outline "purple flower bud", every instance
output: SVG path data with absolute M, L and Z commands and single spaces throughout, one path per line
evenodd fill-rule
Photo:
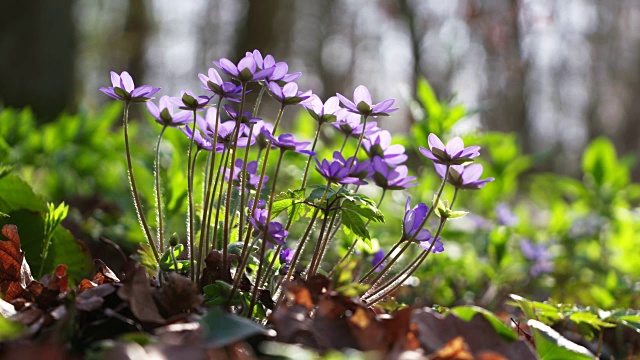
M 383 258 L 384 259 L 385 255 L 384 251 L 381 249 L 379 250 L 373 254 L 372 261 L 372 267 L 376 268 L 375 269 L 374 272 L 379 272 L 383 270 L 383 269 L 386 264 L 386 262 L 382 263 Z

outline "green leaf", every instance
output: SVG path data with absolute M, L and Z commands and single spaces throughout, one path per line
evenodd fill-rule
M 517 340 L 519 336 L 510 327 L 505 324 L 493 313 L 483 308 L 476 306 L 458 306 L 449 310 L 458 317 L 468 322 L 478 313 L 483 315 L 502 338 L 510 342 Z
M 583 154 L 582 167 L 584 173 L 599 189 L 606 185 L 611 186 L 615 188 L 619 188 L 629 183 L 629 173 L 628 169 L 620 165 L 617 157 L 615 147 L 611 141 L 603 136 L 592 141 L 585 150 Z
M 370 234 L 367 229 L 363 220 L 359 214 L 353 210 L 342 208 L 341 210 L 342 218 L 342 222 L 343 226 L 351 231 L 355 235 L 366 242 L 370 247 Z
M 202 317 L 201 321 L 204 331 L 204 339 L 207 346 L 214 348 L 223 347 L 259 334 L 267 334 L 268 330 L 262 326 L 257 324 L 250 320 L 225 312 L 219 308 L 215 307 Z
M 47 210 L 46 206 L 42 198 L 34 193 L 30 186 L 16 175 L 8 174 L 0 179 L 0 208 L 4 213 L 9 213 L 15 210 L 27 210 L 39 212 L 46 212 Z
M 558 360 L 574 359 L 576 360 L 585 359 L 593 360 L 595 356 L 587 349 L 579 345 L 574 343 L 567 339 L 550 327 L 536 320 L 530 319 L 526 324 L 533 330 L 534 340 L 538 354 L 542 360 Z
M 19 323 L 10 320 L 4 317 L 5 316 L 0 316 L 0 341 L 10 340 L 19 336 L 25 329 L 23 325 Z
M 150 275 L 155 276 L 159 265 L 154 255 L 153 251 L 149 245 L 145 243 L 139 243 L 140 249 L 137 250 L 137 255 L 130 256 L 135 260 L 139 262 L 147 271 Z
M 374 205 L 376 204 L 364 203 L 358 200 L 357 202 L 350 199 L 348 199 L 342 202 L 341 209 L 346 210 L 353 212 L 370 221 L 379 222 L 384 222 L 384 216 L 380 210 Z

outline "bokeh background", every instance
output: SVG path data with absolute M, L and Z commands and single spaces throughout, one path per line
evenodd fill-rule
M 290 64 L 291 71 L 301 71 L 300 86 L 326 97 L 338 92 L 349 93 L 359 84 L 366 84 L 377 99 L 396 97 L 403 111 L 394 115 L 392 131 L 407 131 L 413 119 L 409 105 L 418 77 L 426 76 L 441 99 L 455 97 L 476 113 L 456 126 L 460 133 L 476 128 L 516 132 L 526 152 L 547 151 L 550 159 L 538 165 L 538 170 L 553 170 L 572 175 L 578 174 L 580 154 L 589 141 L 601 134 L 610 137 L 621 154 L 637 154 L 640 147 L 640 2 L 633 0 L 398 0 L 239 1 L 235 0 L 177 2 L 168 0 L 51 1 L 39 0 L 25 4 L 7 1 L 0 17 L 0 102 L 9 107 L 31 106 L 41 121 L 51 120 L 64 110 L 73 113 L 79 109 L 99 107 L 109 100 L 95 89 L 109 83 L 109 70 L 128 70 L 138 82 L 163 87 L 163 94 L 177 94 L 182 88 L 199 89 L 197 73 L 206 72 L 212 60 L 224 57 L 237 60 L 241 55 L 256 48 Z M 636 168 L 634 178 L 640 177 Z

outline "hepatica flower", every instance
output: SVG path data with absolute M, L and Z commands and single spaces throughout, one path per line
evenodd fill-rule
M 213 143 L 201 135 L 200 131 L 196 127 L 194 135 L 189 125 L 185 126 L 180 128 L 180 129 L 190 140 L 193 135 L 193 142 L 197 145 L 199 149 L 209 151 L 213 149 Z
M 182 90 L 180 97 L 172 97 L 171 101 L 181 109 L 186 110 L 190 110 L 192 111 L 201 109 L 205 107 L 209 102 L 211 98 L 203 95 L 199 96 L 195 96 L 190 90 Z
M 298 85 L 293 82 L 288 83 L 281 87 L 278 83 L 272 81 L 267 83 L 270 91 L 274 98 L 280 102 L 282 106 L 299 104 L 300 102 L 305 100 L 309 98 L 312 94 L 310 90 L 303 92 L 298 91 Z
M 337 120 L 336 112 L 341 109 L 339 105 L 339 99 L 335 96 L 331 97 L 323 104 L 322 100 L 316 95 L 312 94 L 309 98 L 300 103 L 300 104 L 306 108 L 308 112 L 314 119 L 320 123 L 331 123 Z M 359 123 L 359 117 L 358 120 Z
M 203 85 L 202 86 L 203 89 L 208 90 L 219 96 L 220 98 L 224 98 L 232 101 L 239 102 L 241 97 L 242 86 L 236 84 L 232 82 L 224 82 L 217 71 L 213 68 L 210 68 L 207 75 L 201 74 L 198 75 L 200 80 Z
M 276 63 L 274 57 L 271 55 L 267 55 L 263 58 L 259 50 L 256 49 L 252 52 L 247 52 L 245 56 L 252 56 L 256 64 L 259 69 L 275 68 L 272 74 L 266 77 L 265 81 L 278 81 L 282 85 L 285 83 L 290 82 L 295 80 L 301 76 L 301 72 L 291 73 L 293 74 L 288 74 L 288 65 L 284 62 L 280 62 Z
M 354 90 L 354 100 L 353 102 L 340 94 L 336 94 L 340 101 L 349 111 L 362 115 L 366 117 L 371 116 L 389 116 L 390 113 L 399 109 L 390 107 L 395 103 L 395 99 L 388 99 L 376 104 L 373 103 L 369 90 L 365 86 L 361 85 Z
M 282 151 L 290 150 L 296 152 L 312 156 L 316 153 L 310 150 L 305 150 L 312 142 L 296 142 L 293 134 L 289 134 L 287 133 L 279 135 L 276 139 L 269 130 L 264 127 L 261 130 L 261 134 L 265 136 L 271 143 L 273 148 L 278 148 Z
M 533 244 L 530 240 L 526 239 L 520 243 L 520 248 L 524 256 L 530 261 L 534 262 L 534 264 L 530 269 L 530 276 L 536 277 L 543 273 L 547 273 L 553 271 L 554 267 L 551 261 L 552 256 L 547 247 L 543 244 Z
M 144 85 L 139 87 L 135 87 L 133 80 L 128 72 L 124 71 L 119 75 L 111 70 L 111 75 L 112 87 L 101 87 L 98 89 L 110 97 L 115 99 L 127 102 L 145 102 L 151 99 L 161 88 L 154 88 L 148 85 Z
M 273 73 L 275 69 L 272 67 L 257 71 L 257 65 L 253 56 L 246 56 L 239 61 L 238 65 L 236 65 L 228 59 L 222 58 L 219 62 L 215 61 L 213 63 L 219 68 L 234 78 L 243 83 L 262 80 Z
M 258 165 L 257 161 L 251 161 L 247 163 L 245 177 L 246 175 L 246 184 L 247 188 L 252 190 L 256 190 L 258 185 L 259 179 L 257 172 Z M 242 159 L 236 159 L 234 166 L 233 184 L 240 190 L 241 182 L 240 178 L 240 174 L 242 173 L 244 162 Z M 230 168 L 225 168 L 224 172 L 225 180 L 229 181 Z M 263 181 L 262 187 L 265 187 L 269 177 L 265 175 Z
M 372 174 L 372 165 L 370 160 L 359 161 L 356 157 L 352 157 L 345 159 L 341 153 L 336 151 L 333 155 L 334 159 L 340 162 L 344 167 L 348 167 L 349 171 L 348 176 L 356 178 L 361 180 L 361 183 L 355 183 L 358 185 L 364 185 L 367 183 L 363 179 L 369 178 Z
M 332 183 L 338 183 L 344 185 L 351 184 L 364 185 L 368 183 L 356 177 L 350 177 L 351 164 L 346 164 L 345 161 L 340 152 L 336 151 L 334 154 L 334 160 L 330 163 L 326 158 L 320 162 L 316 157 L 316 170 L 328 181 Z
M 383 269 L 386 264 L 386 262 L 382 263 L 380 262 L 384 259 L 385 255 L 384 251 L 381 249 L 379 250 L 373 254 L 372 261 L 372 267 L 375 267 L 375 272 L 379 272 L 383 270 Z
M 373 160 L 373 174 L 372 176 L 375 184 L 385 190 L 402 190 L 417 185 L 417 183 L 413 182 L 417 178 L 414 176 L 408 176 L 408 168 L 403 165 L 395 167 L 389 167 L 382 158 L 376 156 Z
M 274 128 L 273 124 L 261 120 L 257 122 L 254 126 L 254 135 L 258 144 L 259 149 L 263 149 L 267 147 L 269 142 L 268 138 L 263 134 L 263 129 L 265 129 L 266 133 L 272 134 Z
M 277 245 L 284 245 L 286 244 L 285 240 L 288 235 L 288 231 L 283 229 L 283 227 L 281 223 L 274 221 L 269 222 L 266 237 L 264 232 L 267 226 L 267 220 L 268 210 L 264 209 L 256 208 L 253 214 L 249 219 L 256 230 L 263 239 L 264 240 L 268 241 L 267 245 L 272 248 L 274 244 Z
M 246 124 L 252 123 L 256 123 L 262 119 L 253 117 L 251 112 L 249 111 L 243 111 L 243 115 L 241 118 L 241 123 Z M 227 104 L 223 107 L 225 111 L 233 120 L 237 120 L 238 114 L 238 112 L 234 107 Z
M 151 101 L 147 101 L 146 105 L 149 112 L 156 120 L 160 124 L 164 126 L 176 127 L 184 125 L 190 122 L 191 116 L 190 112 L 182 111 L 174 114 L 172 103 L 169 96 L 162 96 L 159 101 L 159 106 L 157 106 Z
M 445 146 L 441 140 L 433 133 L 428 136 L 429 149 L 422 147 L 419 148 L 420 152 L 426 157 L 431 160 L 436 164 L 449 165 L 460 165 L 464 163 L 472 161 L 473 158 L 479 156 L 480 146 L 472 146 L 465 148 L 462 140 L 460 137 L 456 137 L 450 140 Z
M 492 177 L 484 179 L 479 179 L 483 172 L 483 168 L 481 164 L 473 164 L 466 167 L 459 165 L 451 165 L 449 169 L 449 173 L 447 177 L 447 181 L 459 189 L 470 190 L 476 190 L 484 187 L 487 183 L 496 180 Z M 441 164 L 435 164 L 436 172 L 440 175 L 441 179 L 445 177 L 446 166 Z
M 383 158 L 386 163 L 391 166 L 400 164 L 407 160 L 407 155 L 404 154 L 405 150 L 404 146 L 397 144 L 391 145 L 391 135 L 387 130 L 382 130 L 363 141 L 362 145 L 369 157 L 372 158 L 376 156 Z
M 410 205 L 411 197 L 408 197 L 405 207 L 405 214 L 403 220 L 403 231 L 402 240 L 408 240 L 415 235 L 414 241 L 415 239 L 423 249 L 428 250 L 431 246 L 434 240 L 429 230 L 425 229 L 420 226 L 425 219 L 429 211 L 429 207 L 424 203 L 419 203 L 411 209 Z M 439 237 L 430 252 L 439 253 L 444 251 L 444 247 Z
M 363 130 L 366 131 L 364 135 L 365 139 L 380 131 L 381 129 L 377 127 L 377 122 L 367 122 L 365 126 L 361 123 L 360 115 L 353 113 L 341 108 L 336 113 L 337 119 L 335 123 L 330 124 L 346 136 L 357 138 L 359 138 Z

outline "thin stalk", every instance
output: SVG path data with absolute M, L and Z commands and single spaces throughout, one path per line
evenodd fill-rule
M 373 280 L 367 282 L 373 285 L 385 275 L 385 274 L 391 267 L 400 257 L 417 237 L 419 233 L 419 230 L 416 230 L 412 236 L 407 240 L 405 245 L 398 254 L 396 254 L 392 260 L 375 276 Z M 429 210 L 424 219 L 417 229 L 421 229 L 424 227 L 437 204 L 441 196 L 443 191 L 446 184 L 447 175 L 449 170 L 449 165 L 446 166 L 445 173 L 446 175 L 443 179 L 435 199 L 435 206 L 433 203 Z M 363 283 L 367 277 L 371 275 L 371 271 L 367 275 L 360 279 L 360 283 Z M 390 252 L 383 258 L 383 262 L 388 258 L 391 253 Z M 397 242 L 402 242 L 402 238 Z
M 305 188 L 312 158 L 311 156 L 310 156 L 307 162 L 304 173 L 302 183 L 300 188 L 303 189 Z M 325 122 L 319 122 L 318 125 L 313 142 L 312 146 L 311 151 L 315 151 L 315 150 L 322 126 Z
M 234 135 L 234 139 L 231 145 L 231 158 L 229 170 L 230 170 L 229 181 L 227 188 L 227 195 L 225 207 L 224 232 L 222 243 L 223 246 L 222 251 L 223 260 L 222 269 L 222 273 L 226 275 L 229 269 L 228 252 L 228 248 L 230 228 L 230 218 L 229 214 L 232 189 L 232 180 L 234 176 L 234 167 L 239 136 L 240 134 L 241 121 L 246 98 L 246 83 L 242 83 L 241 100 L 238 115 L 236 121 Z
M 266 82 L 263 82 L 261 89 L 255 103 L 253 111 L 253 116 L 256 117 L 257 115 L 261 104 L 262 98 L 264 94 L 267 87 Z
M 217 205 L 216 210 L 216 215 L 214 221 L 214 226 L 212 242 L 212 247 L 215 247 L 217 250 L 217 234 L 219 226 L 219 218 L 221 211 L 221 207 L 222 203 L 224 186 L 225 182 L 224 181 L 218 182 L 216 181 L 220 187 L 219 190 Z M 225 149 L 223 162 L 220 165 L 220 170 L 217 176 L 221 176 L 221 173 L 224 172 L 224 167 L 228 166 L 229 155 L 229 151 Z
M 192 179 L 193 171 L 192 161 L 194 140 L 196 129 L 197 110 L 193 109 L 193 123 L 192 134 L 188 151 L 188 168 L 187 172 L 188 182 L 188 214 L 189 218 L 188 223 L 189 251 L 190 257 L 190 267 L 191 271 L 190 276 L 191 280 L 195 282 L 195 275 L 196 271 L 195 262 L 196 258 L 195 251 L 195 246 L 194 231 L 195 233 L 194 220 L 193 185 Z
M 278 258 L 282 248 L 282 245 L 278 245 L 275 249 L 273 253 L 274 254 L 265 274 L 262 281 L 260 282 L 262 287 L 267 285 L 266 284 L 266 283 L 269 278 L 274 267 L 275 261 Z
M 368 300 L 364 300 L 368 303 L 372 304 L 380 300 L 389 294 L 393 292 L 405 282 L 417 269 L 431 252 L 437 241 L 436 241 L 445 225 L 447 220 L 446 218 L 442 218 L 438 229 L 428 250 L 423 250 L 422 254 L 407 267 L 401 273 L 383 285 L 376 289 L 374 293 L 368 296 Z M 402 273 L 405 273 L 403 278 L 401 279 Z
M 354 251 L 356 246 L 359 239 L 355 238 L 351 245 L 345 254 L 340 260 L 334 267 L 330 273 L 331 274 L 345 261 L 349 258 Z M 380 199 L 377 204 L 377 207 L 379 207 L 384 199 L 386 194 L 386 189 L 383 189 Z M 366 222 L 365 227 L 368 225 L 370 221 Z
M 329 231 L 328 230 L 327 235 L 322 242 L 322 245 L 320 249 L 318 259 L 315 264 L 310 271 L 309 275 L 314 275 L 317 271 L 324 257 L 326 250 L 327 246 L 331 239 L 331 230 L 333 227 L 334 222 L 337 216 L 338 211 L 335 210 L 332 217 L 328 227 Z M 322 238 L 322 232 L 318 241 L 320 242 Z
M 318 237 L 313 255 L 311 262 L 309 266 L 308 274 L 307 276 L 309 277 L 314 275 L 317 268 L 321 250 L 323 246 L 324 233 L 327 225 L 328 215 L 327 209 L 329 208 L 328 203 L 326 209 L 322 209 L 324 214 L 322 222 L 320 229 L 320 233 Z
M 146 237 L 148 243 L 151 248 L 157 262 L 159 262 L 160 257 L 155 243 L 153 239 L 145 216 L 143 212 L 135 180 L 131 157 L 128 129 L 128 114 L 130 103 L 126 101 L 123 116 L 124 134 L 126 154 L 129 180 L 136 210 L 137 216 Z
M 215 187 L 219 178 L 219 171 L 216 177 L 216 182 L 212 190 L 213 174 L 215 168 L 216 158 L 216 150 L 217 144 L 220 107 L 222 102 L 222 97 L 216 107 L 216 117 L 214 126 L 213 145 L 210 156 L 210 160 L 208 163 L 208 170 L 207 183 L 204 198 L 205 196 L 203 215 L 200 232 L 200 239 L 198 259 L 198 273 L 199 275 L 202 268 L 202 262 L 204 254 L 208 253 L 211 212 L 213 211 L 213 196 L 215 193 Z
M 274 201 L 277 179 L 281 165 L 285 150 L 281 150 L 276 167 L 273 180 L 267 212 L 266 222 L 263 234 L 263 238 L 260 255 L 259 257 L 260 263 L 258 267 L 254 289 L 252 296 L 249 309 L 249 317 L 252 314 L 257 298 L 261 281 L 265 253 L 266 251 L 266 245 L 268 241 L 268 234 L 269 226 L 271 221 L 272 207 Z
M 363 129 L 358 140 L 358 142 L 356 148 L 354 152 L 353 159 L 351 165 L 352 167 L 354 162 L 355 163 L 356 160 L 364 138 L 366 125 L 367 121 L 367 116 L 364 116 L 363 125 Z
M 170 249 L 171 257 L 174 265 L 174 269 L 177 274 L 178 271 L 178 265 L 176 257 L 174 253 L 174 246 L 171 246 Z
M 160 171 L 159 156 L 161 140 L 165 131 L 168 126 L 164 125 L 158 137 L 155 154 L 155 165 L 154 169 L 155 175 L 156 201 L 157 200 L 158 229 L 159 251 L 164 253 L 164 230 L 163 225 L 162 202 L 161 196 L 160 177 Z
M 340 149 L 341 154 L 342 153 L 344 149 L 349 138 L 349 135 L 345 135 L 345 138 Z
M 246 183 L 248 175 L 246 170 L 250 149 L 249 142 L 245 149 L 244 157 L 243 162 L 243 166 L 241 176 L 240 201 L 240 213 L 238 235 L 238 240 L 242 239 L 243 235 L 244 222 L 245 218 L 245 201 L 248 199 L 245 199 L 246 187 Z M 253 132 L 254 128 L 254 124 L 249 124 L 249 133 L 248 138 L 251 139 Z M 256 191 L 259 192 L 259 190 Z

